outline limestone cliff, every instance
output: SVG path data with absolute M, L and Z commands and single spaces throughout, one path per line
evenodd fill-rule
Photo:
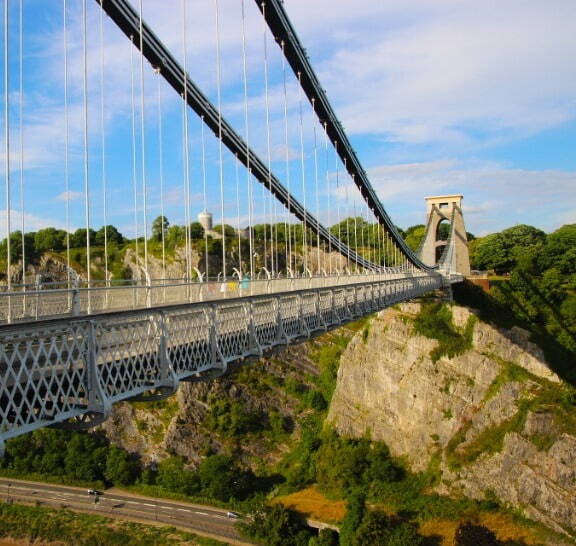
M 414 320 L 420 310 L 420 304 L 404 304 L 397 309 L 382 312 L 371 322 L 370 329 L 354 337 L 342 355 L 335 394 L 332 399 L 328 418 L 342 435 L 357 437 L 370 433 L 373 439 L 385 441 L 395 455 L 405 457 L 414 470 L 439 468 L 438 492 L 454 495 L 465 495 L 477 498 L 496 498 L 524 511 L 526 515 L 558 531 L 576 533 L 576 401 L 573 393 L 550 369 L 541 350 L 529 341 L 527 332 L 520 329 L 499 330 L 475 318 L 468 309 L 456 306 L 451 307 L 454 327 L 462 329 L 467 325 L 472 328 L 471 347 L 458 356 L 435 358 L 433 352 L 439 341 L 415 333 Z
M 301 400 L 314 386 L 314 377 L 318 376 L 320 367 L 315 360 L 317 351 L 325 349 L 352 337 L 351 330 L 344 326 L 337 334 L 328 332 L 314 339 L 279 349 L 265 357 L 233 365 L 226 376 L 206 383 L 182 383 L 174 396 L 159 402 L 124 402 L 113 405 L 111 417 L 102 426 L 110 440 L 131 452 L 140 453 L 145 463 L 158 461 L 172 454 L 181 455 L 192 465 L 197 465 L 207 453 L 233 452 L 251 466 L 273 463 L 287 450 L 287 446 L 298 433 L 298 415 L 307 411 Z M 247 432 L 240 432 L 231 419 L 241 424 L 248 420 Z

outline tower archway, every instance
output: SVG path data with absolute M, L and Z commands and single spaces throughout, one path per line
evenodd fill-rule
M 427 213 L 426 231 L 420 252 L 420 257 L 423 262 L 430 265 L 438 264 L 449 244 L 452 245 L 454 253 L 451 257 L 451 268 L 461 274 L 466 276 L 470 275 L 470 265 L 466 231 L 461 206 L 463 195 L 445 195 L 439 196 L 426 197 Z

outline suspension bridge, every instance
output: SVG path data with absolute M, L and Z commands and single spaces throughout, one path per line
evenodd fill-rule
M 107 419 L 113 403 L 123 400 L 155 400 L 173 394 L 181 381 L 202 381 L 224 374 L 229 363 L 318 332 L 462 280 L 469 269 L 460 195 L 432 199 L 425 236 L 418 252 L 408 246 L 381 203 L 319 81 L 280 0 L 230 2 L 207 0 L 193 14 L 187 1 L 164 3 L 94 0 L 52 2 L 33 15 L 24 0 L 5 0 L 3 29 L 5 206 L 4 270 L 0 296 L 0 452 L 6 439 L 49 425 L 79 429 L 97 425 Z M 60 228 L 43 232 L 43 260 L 58 266 L 47 273 L 30 242 L 40 240 L 35 215 L 50 208 L 49 202 L 57 202 Z M 125 227 L 132 237 L 123 245 L 122 268 L 117 268 L 121 236 L 111 221 Z M 451 222 L 449 236 L 438 251 L 438 225 L 443 219 Z M 44 45 L 36 21 L 43 16 L 54 22 Z M 216 210 L 221 225 L 212 227 L 210 210 Z M 59 192 L 57 199 L 48 200 L 47 191 Z M 182 223 L 169 225 L 168 215 Z

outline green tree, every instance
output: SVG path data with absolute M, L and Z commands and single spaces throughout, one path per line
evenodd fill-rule
M 316 466 L 316 476 L 319 486 L 330 494 L 346 494 L 353 489 L 364 484 L 364 475 L 368 465 L 367 458 L 370 448 L 370 442 L 365 439 L 357 440 L 340 438 L 334 430 L 330 430 L 325 435 L 321 446 L 315 458 Z
M 309 529 L 298 514 L 279 503 L 268 505 L 263 503 L 252 512 L 248 518 L 239 522 L 236 526 L 244 537 L 254 540 L 258 544 L 269 546 L 306 546 L 312 534 Z
M 193 240 L 199 240 L 204 238 L 204 229 L 200 223 L 198 222 L 192 222 L 190 225 L 190 238 Z
M 474 248 L 473 261 L 471 265 L 474 269 L 485 270 L 493 269 L 498 270 L 506 270 L 510 265 L 506 248 L 505 242 L 500 234 L 491 234 L 478 240 Z
M 415 251 L 418 249 L 421 242 L 424 237 L 426 229 L 426 226 L 422 224 L 418 224 L 410 227 L 405 231 L 405 240 L 408 245 L 411 249 Z
M 390 458 L 390 453 L 388 447 L 382 442 L 371 442 L 371 448 L 366 455 L 367 468 L 364 477 L 364 482 L 369 483 L 374 481 L 383 482 L 389 482 L 396 481 L 402 478 L 403 472 L 401 468 Z
M 408 522 L 402 522 L 390 530 L 386 545 L 389 546 L 419 546 L 424 544 L 424 538 L 419 534 L 415 525 Z
M 107 443 L 106 439 L 102 436 L 98 434 L 73 434 L 67 445 L 65 463 L 66 474 L 73 479 L 84 481 L 104 480 L 104 472 L 106 465 Z
M 321 529 L 317 537 L 312 537 L 309 542 L 309 546 L 338 546 L 339 542 L 339 536 L 338 532 L 332 529 L 326 528 L 325 529 Z
M 10 236 L 10 248 L 11 260 L 13 263 L 22 258 L 22 238 L 21 231 L 13 231 Z M 25 233 L 24 240 L 25 250 L 27 262 L 33 261 L 37 258 L 37 254 L 35 246 L 35 233 Z M 5 237 L 0 243 L 0 259 L 6 260 L 7 256 L 7 241 Z
M 210 412 L 207 416 L 206 423 L 209 429 L 225 435 L 236 436 L 262 430 L 265 425 L 265 421 L 261 412 L 252 410 L 241 403 L 233 400 L 225 399 L 219 399 L 211 402 Z
M 366 513 L 366 505 L 365 507 L 366 497 L 365 492 L 361 490 L 355 490 L 347 497 L 347 509 L 346 514 L 340 526 L 340 544 L 343 546 L 352 546 L 356 531 L 360 526 Z
M 539 256 L 539 263 L 542 270 L 548 269 L 555 266 L 562 274 L 567 275 L 576 273 L 576 224 L 567 224 L 547 236 L 546 243 Z
M 97 246 L 104 246 L 105 242 L 105 235 L 107 240 L 108 244 L 113 244 L 120 245 L 124 242 L 124 238 L 115 226 L 111 225 L 106 225 L 106 234 L 105 231 L 105 227 L 103 226 L 95 233 L 94 240 L 94 244 Z
M 533 248 L 542 247 L 546 241 L 546 237 L 545 233 L 538 229 L 527 225 L 519 225 L 506 229 L 499 233 L 489 235 L 478 240 L 474 247 L 473 262 L 472 264 L 474 269 L 493 269 L 499 273 L 510 272 L 516 265 L 520 256 L 528 249 Z
M 106 467 L 104 473 L 106 480 L 113 484 L 122 485 L 130 485 L 134 483 L 141 473 L 141 468 L 139 462 L 123 449 L 116 446 L 110 446 L 106 459 Z
M 176 246 L 183 245 L 185 241 L 185 230 L 184 226 L 176 225 L 171 225 L 168 229 L 165 235 L 165 242 L 168 248 L 175 248 Z
M 159 464 L 156 480 L 157 485 L 169 491 L 189 495 L 197 494 L 201 488 L 200 479 L 197 473 L 185 470 L 183 457 L 177 456 L 173 456 L 166 459 Z
M 322 393 L 316 389 L 312 389 L 308 391 L 306 398 L 308 406 L 313 409 L 317 411 L 324 411 L 327 407 L 327 403 Z
M 39 253 L 50 251 L 60 252 L 66 247 L 66 232 L 63 230 L 58 230 L 52 227 L 42 229 L 36 232 L 34 242 L 36 251 Z
M 364 516 L 354 535 L 352 542 L 353 546 L 360 546 L 387 545 L 390 532 L 391 524 L 389 518 L 383 512 L 377 511 L 368 511 Z
M 200 465 L 198 472 L 203 492 L 208 496 L 223 501 L 229 501 L 230 499 L 243 497 L 248 491 L 250 487 L 249 481 L 252 476 L 238 468 L 234 463 L 234 458 L 224 455 L 214 455 L 206 458 Z
M 437 240 L 447 241 L 450 235 L 451 227 L 451 223 L 448 221 L 442 221 L 438 224 L 437 229 Z
M 160 215 L 153 220 L 151 231 L 152 229 L 152 239 L 157 241 L 161 241 L 163 233 L 166 240 L 166 235 L 169 228 L 170 224 L 166 216 Z
M 226 223 L 224 226 L 220 225 L 213 226 L 213 230 L 221 235 L 222 235 L 223 230 L 225 235 L 226 239 L 237 237 L 236 229 Z
M 74 248 L 85 248 L 87 240 L 86 232 L 86 228 L 79 228 L 71 235 L 70 240 L 70 246 Z M 95 237 L 96 233 L 93 229 L 89 229 L 89 234 L 90 244 L 95 246 Z

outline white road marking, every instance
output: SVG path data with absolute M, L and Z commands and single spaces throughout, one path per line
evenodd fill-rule
M 170 506 L 164 506 L 160 504 L 153 504 L 136 501 L 126 500 L 118 498 L 103 496 L 101 500 L 126 504 L 131 504 L 139 506 L 155 507 L 161 510 L 166 510 L 192 513 L 207 517 L 211 517 L 219 519 L 228 520 L 226 516 L 218 514 L 209 513 Z M 15 484 L 11 486 L 12 490 L 27 491 L 32 491 L 34 493 L 41 493 L 44 495 L 52 495 L 51 499 L 56 501 L 67 500 L 74 503 L 73 498 L 80 499 L 81 503 L 90 500 L 86 494 L 71 493 L 40 489 L 40 490 L 29 487 Z M 175 516 L 165 514 L 164 517 L 175 519 Z M 4 483 L 0 483 L 4 488 L 8 487 Z

